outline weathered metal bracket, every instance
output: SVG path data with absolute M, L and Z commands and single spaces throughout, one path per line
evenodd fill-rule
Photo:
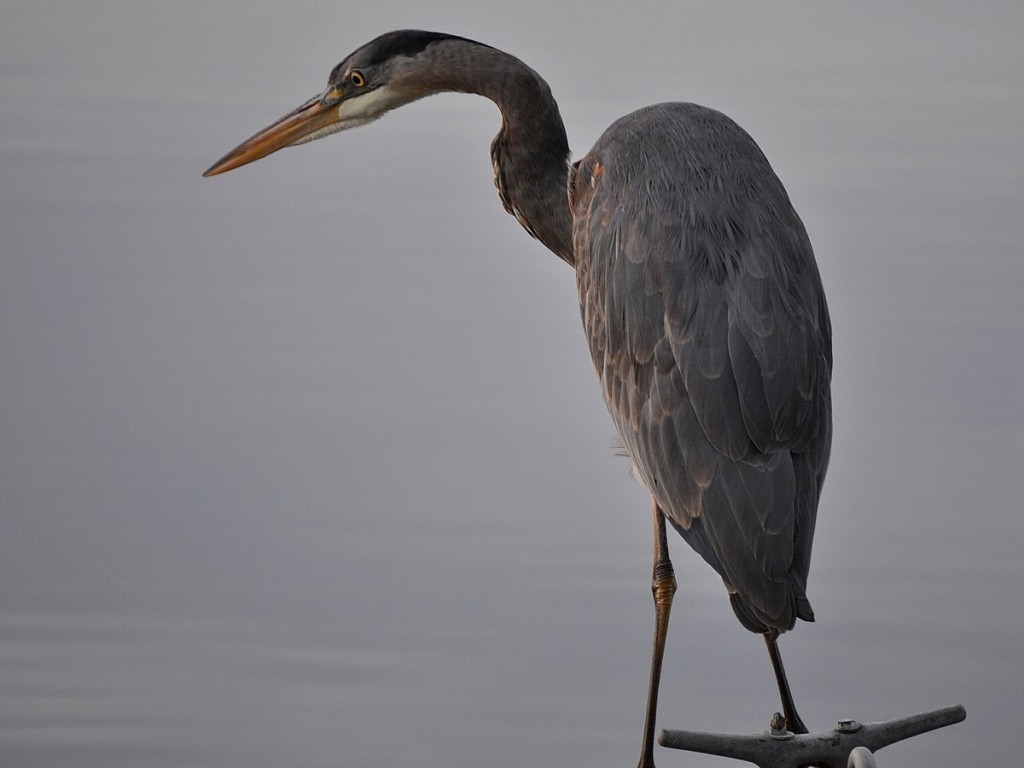
M 658 742 L 664 747 L 729 757 L 753 763 L 761 768 L 797 768 L 813 765 L 835 768 L 875 768 L 874 752 L 884 747 L 920 734 L 960 722 L 966 718 L 965 707 L 958 705 L 893 720 L 863 724 L 851 719 L 840 720 L 832 731 L 813 734 L 794 734 L 776 726 L 760 735 L 736 735 L 663 729 L 658 736 Z

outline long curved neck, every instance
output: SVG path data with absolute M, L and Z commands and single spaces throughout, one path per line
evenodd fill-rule
M 496 185 L 504 206 L 528 232 L 570 265 L 574 265 L 571 216 L 568 204 L 566 186 L 570 155 L 565 129 L 556 103 L 546 82 L 533 70 L 518 59 L 495 48 L 459 38 L 434 43 L 426 70 L 421 65 L 401 84 L 418 97 L 443 91 L 471 93 L 489 98 L 498 106 L 503 118 L 502 126 L 491 146 Z

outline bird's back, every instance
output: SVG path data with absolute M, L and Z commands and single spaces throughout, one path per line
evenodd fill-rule
M 637 472 L 678 531 L 725 580 L 739 620 L 752 631 L 789 630 L 797 618 L 814 619 L 805 591 L 818 500 L 828 461 L 831 438 L 831 330 L 824 296 L 808 236 L 782 185 L 754 141 L 734 122 L 716 111 L 690 104 L 661 104 L 635 112 L 614 123 L 572 171 L 569 187 L 581 313 L 605 399 Z

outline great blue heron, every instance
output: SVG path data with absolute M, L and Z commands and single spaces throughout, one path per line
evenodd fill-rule
M 222 157 L 204 175 L 223 173 L 277 150 L 371 122 L 390 110 L 437 92 L 474 93 L 495 101 L 504 121 L 491 147 L 496 186 L 503 205 L 527 231 L 576 270 L 583 323 L 604 397 L 637 474 L 653 496 L 655 531 L 653 589 L 656 607 L 656 627 L 640 766 L 653 767 L 653 740 L 659 680 L 670 608 L 676 584 L 666 542 L 666 519 L 723 578 L 735 613 L 744 627 L 765 636 L 789 730 L 807 732 L 794 706 L 776 645 L 777 635 L 814 616 L 805 592 L 818 501 L 828 462 L 831 438 L 831 329 L 824 295 L 808 236 L 783 187 L 755 142 L 736 123 L 717 111 L 686 103 L 658 104 L 627 115 L 608 128 L 588 154 L 572 165 L 564 126 L 547 82 L 519 59 L 489 46 L 457 36 L 421 31 L 396 31 L 381 36 L 353 52 L 332 70 L 326 89 Z

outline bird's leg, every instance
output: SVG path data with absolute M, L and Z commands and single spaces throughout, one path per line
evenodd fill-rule
M 671 606 L 676 587 L 676 582 L 667 544 L 665 517 L 658 505 L 654 503 L 653 507 L 654 523 L 654 536 L 652 590 L 656 613 L 655 634 L 652 654 L 648 697 L 641 756 L 637 768 L 654 768 L 653 746 L 659 685 Z
M 786 723 L 786 728 L 790 731 L 797 734 L 805 734 L 809 732 L 796 710 L 777 644 L 778 631 L 770 630 L 764 633 L 764 637 L 776 678 Z

